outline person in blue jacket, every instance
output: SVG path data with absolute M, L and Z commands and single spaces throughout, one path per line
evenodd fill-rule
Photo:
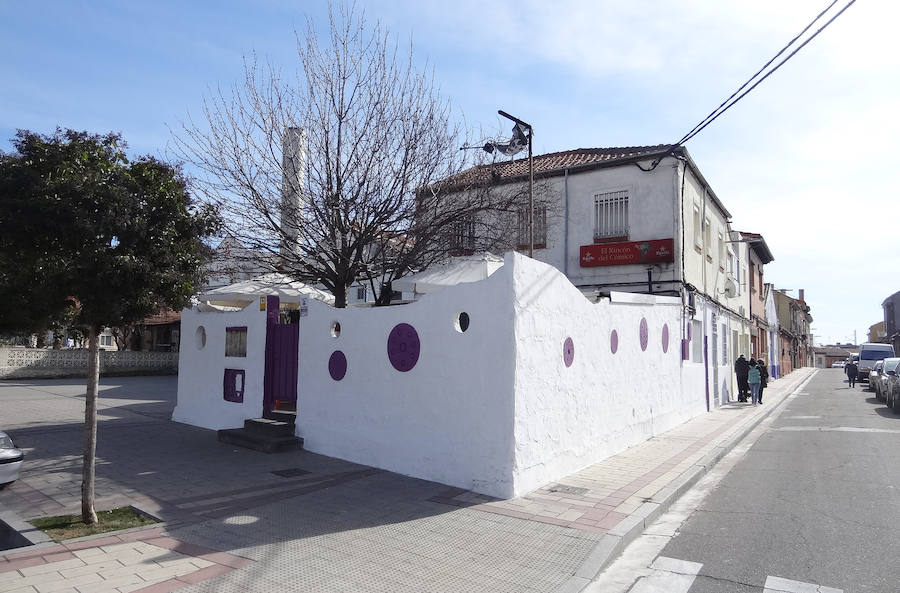
M 753 405 L 757 405 L 760 395 L 761 373 L 756 363 L 756 361 L 751 359 L 749 363 L 750 366 L 748 374 L 748 383 L 750 388 L 751 398 Z

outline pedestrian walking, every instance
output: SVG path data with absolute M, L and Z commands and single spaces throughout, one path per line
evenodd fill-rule
M 756 362 L 757 361 L 751 359 L 749 362 L 748 382 L 753 405 L 757 405 L 760 394 L 761 374 Z
M 761 378 L 760 385 L 758 403 L 761 404 L 763 403 L 763 391 L 767 385 L 767 381 L 769 377 L 767 367 L 763 359 L 757 359 L 757 367 L 760 373 Z
M 738 402 L 746 402 L 749 391 L 748 379 L 749 363 L 742 353 L 735 362 L 734 367 L 738 385 Z
M 849 387 L 854 389 L 858 376 L 858 366 L 851 357 L 848 361 L 845 366 L 845 372 L 848 378 Z

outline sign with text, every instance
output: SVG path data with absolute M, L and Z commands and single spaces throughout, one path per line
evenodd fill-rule
M 674 239 L 659 239 L 657 240 L 584 245 L 580 247 L 580 267 L 590 267 L 635 264 L 658 263 L 674 263 Z

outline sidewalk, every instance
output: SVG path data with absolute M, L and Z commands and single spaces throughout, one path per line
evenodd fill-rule
M 763 405 L 728 404 L 624 452 L 520 498 L 495 501 L 470 492 L 302 452 L 275 456 L 239 451 L 208 441 L 208 432 L 161 420 L 156 413 L 141 419 L 115 412 L 121 424 L 104 431 L 110 463 L 97 469 L 106 492 L 119 503 L 130 501 L 168 521 L 165 525 L 114 536 L 102 536 L 60 546 L 44 544 L 0 555 L 0 590 L 39 593 L 55 591 L 161 593 L 183 588 L 184 592 L 355 591 L 464 591 L 569 593 L 580 591 L 633 539 L 815 371 L 806 367 L 769 384 Z M 60 483 L 72 480 L 35 477 L 0 493 L 0 504 L 26 517 L 72 507 L 78 497 Z M 114 475 L 116 447 L 139 440 L 142 429 L 158 435 L 152 482 L 141 468 Z M 175 438 L 196 453 L 171 460 L 164 444 Z M 61 451 L 77 440 L 77 430 L 55 431 Z M 60 456 L 56 461 L 72 466 L 72 457 Z

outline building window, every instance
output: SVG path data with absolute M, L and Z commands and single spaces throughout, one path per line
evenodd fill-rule
M 692 320 L 692 361 L 698 363 L 703 363 L 703 323 L 699 320 Z
M 724 325 L 722 328 L 722 365 L 728 365 L 728 358 L 727 335 L 727 329 Z
M 726 252 L 724 239 L 722 234 L 720 232 L 718 235 L 718 264 L 720 268 L 724 270 L 725 266 L 726 256 Z
M 698 249 L 702 249 L 702 228 L 700 208 L 695 204 L 693 208 L 693 231 L 695 247 Z
M 534 248 L 546 248 L 547 240 L 546 205 L 534 205 Z M 530 245 L 529 231 L 528 208 L 526 207 L 519 210 L 517 216 L 517 247 L 519 250 L 528 249 Z
M 112 345 L 112 336 L 110 335 L 101 335 L 100 338 L 100 345 L 103 346 L 111 347 Z
M 703 236 L 703 245 L 707 250 L 707 256 L 709 256 L 711 262 L 712 253 L 711 252 L 712 247 L 711 238 L 711 221 L 708 217 L 704 219 Z
M 367 291 L 366 287 L 357 287 L 357 292 L 356 296 L 357 300 L 361 301 L 365 301 L 366 299 L 366 291 Z
M 751 293 L 756 291 L 755 280 L 756 275 L 755 268 L 755 264 L 751 263 L 750 262 L 749 285 Z
M 629 230 L 628 219 L 628 194 L 626 190 L 594 194 L 594 239 L 627 239 Z
M 225 357 L 246 357 L 247 343 L 247 327 L 228 327 L 226 330 L 225 353 Z
M 763 288 L 764 284 L 763 279 L 763 270 L 762 266 L 758 266 L 758 284 L 760 293 L 760 297 L 762 300 L 763 296 Z
M 470 218 L 465 218 L 455 222 L 451 226 L 451 250 L 455 252 L 463 252 L 474 253 L 475 245 L 475 222 Z

